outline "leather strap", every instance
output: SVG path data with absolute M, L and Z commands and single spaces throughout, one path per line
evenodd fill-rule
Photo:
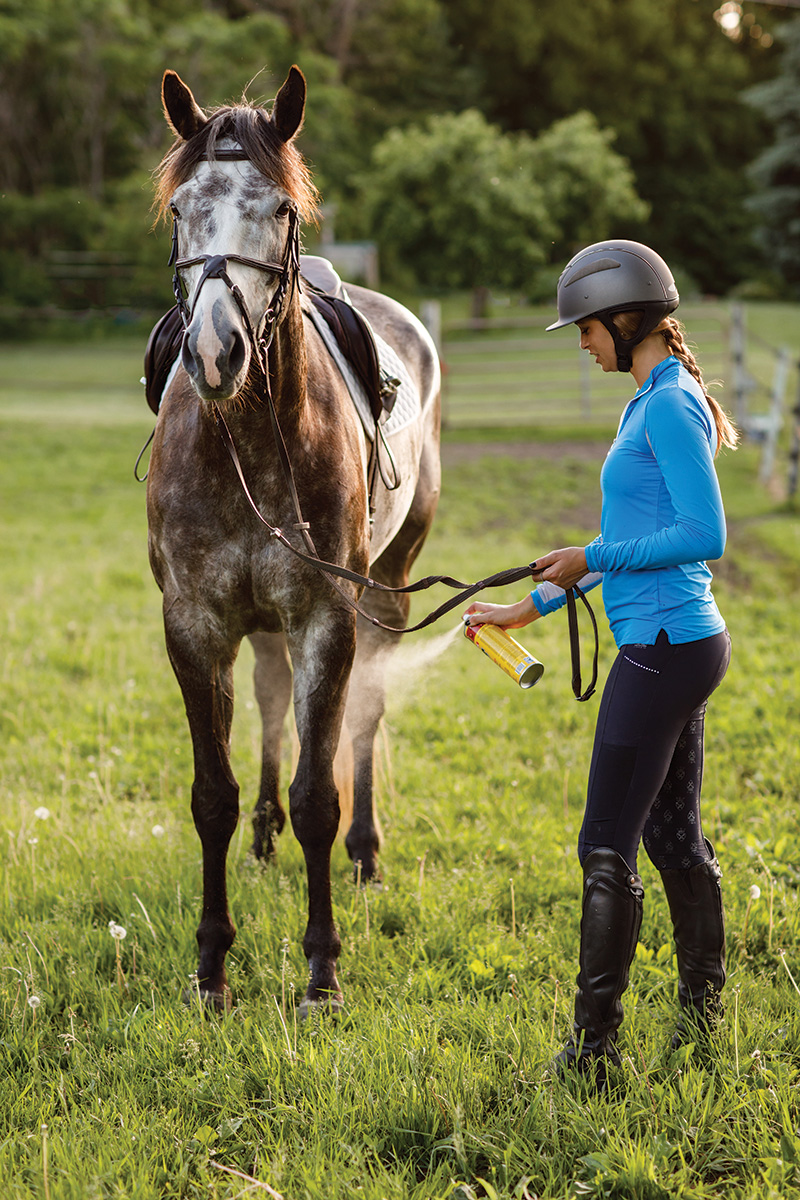
M 257 518 L 279 542 L 297 558 L 321 572 L 335 589 L 355 611 L 373 626 L 395 633 L 415 632 L 428 626 L 481 591 L 518 582 L 533 575 L 532 564 L 506 570 L 471 584 L 443 575 L 428 576 L 403 587 L 394 588 L 321 559 L 316 552 L 310 535 L 308 523 L 303 520 L 290 466 L 285 476 L 298 520 L 295 526 L 302 534 L 310 553 L 297 549 L 279 527 L 272 526 L 260 513 L 248 488 L 235 444 L 222 414 L 215 406 L 215 415 L 220 433 L 251 508 Z M 365 611 L 338 583 L 338 579 L 344 579 L 365 588 L 396 594 L 408 594 L 429 589 L 437 583 L 455 589 L 460 593 L 442 604 L 414 626 L 400 628 L 389 626 Z M 587 701 L 594 692 L 597 679 L 599 634 L 593 611 L 582 590 L 577 586 L 566 592 L 572 668 L 572 687 L 575 698 L 580 701 Z M 584 693 L 581 689 L 580 647 L 577 612 L 573 593 L 577 594 L 589 613 L 594 634 L 594 651 L 591 683 Z M 276 427 L 276 443 L 285 470 L 289 458 L 280 431 Z
M 580 702 L 588 700 L 595 693 L 598 670 L 599 636 L 596 620 L 592 609 L 582 590 L 577 584 L 566 592 L 566 599 L 572 668 L 572 687 L 575 698 Z M 589 615 L 594 633 L 594 648 L 591 680 L 586 690 L 582 692 L 579 631 L 575 595 L 581 600 Z

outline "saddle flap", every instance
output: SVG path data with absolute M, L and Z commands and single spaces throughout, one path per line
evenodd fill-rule
M 164 389 L 171 370 L 180 352 L 184 335 L 184 326 L 177 304 L 161 317 L 150 333 L 145 351 L 144 360 L 145 394 L 148 405 L 154 413 L 158 413 Z

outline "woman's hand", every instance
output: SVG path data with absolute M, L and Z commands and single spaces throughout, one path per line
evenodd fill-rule
M 566 590 L 578 582 L 588 571 L 584 547 L 573 546 L 552 551 L 536 560 L 533 572 L 534 579 L 549 581 Z
M 481 602 L 473 602 L 464 614 L 464 619 L 471 625 L 490 624 L 507 628 L 521 628 L 539 618 L 540 614 L 533 601 L 530 594 L 515 604 L 507 605 L 488 604 Z

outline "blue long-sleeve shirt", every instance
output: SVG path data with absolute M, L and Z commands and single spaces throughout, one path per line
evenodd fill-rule
M 673 645 L 711 636 L 726 627 L 711 591 L 711 573 L 705 561 L 721 557 L 726 539 L 724 510 L 714 464 L 717 435 L 711 410 L 697 382 L 673 355 L 660 362 L 627 406 L 601 472 L 602 505 L 601 535 L 585 548 L 589 575 L 584 586 L 594 586 L 602 577 L 604 606 L 617 646 L 633 643 L 653 644 L 662 628 Z M 535 605 L 543 616 L 565 602 L 563 590 L 545 582 L 532 593 Z

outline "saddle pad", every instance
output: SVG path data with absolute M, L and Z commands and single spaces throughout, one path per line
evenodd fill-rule
M 378 353 L 381 372 L 400 381 L 394 406 L 389 414 L 382 417 L 380 423 L 383 434 L 389 438 L 417 419 L 421 411 L 421 401 L 418 387 L 412 379 L 404 363 L 393 349 L 372 328 L 372 333 Z M 314 324 L 336 364 L 348 388 L 368 439 L 373 441 L 375 425 L 368 396 L 356 373 L 342 353 L 330 327 L 323 317 L 310 304 L 303 309 Z

